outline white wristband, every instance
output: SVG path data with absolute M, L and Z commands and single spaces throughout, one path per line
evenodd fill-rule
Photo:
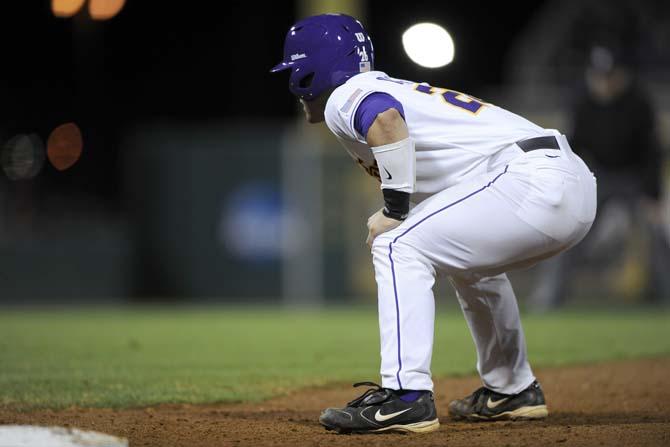
M 381 146 L 373 147 L 371 149 L 377 162 L 382 183 L 382 189 L 391 189 L 410 193 L 414 192 L 416 175 L 415 148 L 414 143 L 410 137 L 403 140 Z

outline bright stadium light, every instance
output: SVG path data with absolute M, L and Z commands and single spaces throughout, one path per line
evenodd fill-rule
M 418 65 L 429 68 L 435 68 L 442 67 L 452 62 L 454 55 L 454 44 L 452 39 L 448 32 L 442 27 L 436 24 L 430 23 L 419 23 L 411 27 L 404 32 L 402 36 L 402 40 L 403 46 L 409 58 Z
M 67 18 L 71 17 L 78 13 L 84 4 L 85 0 L 51 0 L 51 8 L 53 13 L 56 17 Z
M 99 20 L 101 21 L 110 19 L 116 16 L 124 7 L 126 0 L 90 0 L 89 5 L 89 13 L 94 20 Z

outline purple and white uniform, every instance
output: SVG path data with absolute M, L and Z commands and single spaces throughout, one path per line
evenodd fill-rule
M 372 248 L 378 290 L 382 364 L 382 386 L 396 389 L 433 390 L 430 367 L 433 344 L 434 310 L 433 285 L 437 276 L 448 276 L 455 289 L 476 345 L 478 356 L 477 368 L 486 387 L 499 393 L 516 394 L 530 385 L 535 379 L 527 360 L 526 347 L 515 296 L 505 271 L 528 266 L 563 251 L 579 242 L 589 230 L 595 216 L 596 186 L 594 177 L 580 158 L 573 153 L 565 137 L 555 130 L 544 129 L 513 113 L 458 92 L 388 77 L 384 72 L 373 71 L 355 75 L 334 90 L 328 100 L 325 113 L 326 123 L 351 156 L 372 175 L 379 177 L 375 156 L 364 138 L 377 114 L 395 107 L 405 119 L 415 150 L 415 179 L 411 196 L 412 208 L 408 217 L 399 227 L 376 238 Z M 516 143 L 537 137 L 555 137 L 559 148 L 525 151 Z

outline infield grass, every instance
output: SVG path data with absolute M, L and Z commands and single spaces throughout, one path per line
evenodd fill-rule
M 374 308 L 305 312 L 295 312 L 278 309 L 252 309 L 220 308 L 184 310 L 162 309 L 39 312 L 29 311 L 5 311 L 0 314 L 0 405 L 20 409 L 40 407 L 93 406 L 129 407 L 169 402 L 200 403 L 208 402 L 260 400 L 300 387 L 364 380 L 378 380 L 379 355 L 377 318 Z M 670 355 L 670 313 L 631 312 L 627 313 L 564 313 L 541 316 L 525 316 L 524 321 L 532 364 L 536 367 L 638 357 Z M 433 371 L 436 376 L 469 374 L 475 371 L 475 357 L 473 344 L 461 313 L 451 312 L 437 316 Z

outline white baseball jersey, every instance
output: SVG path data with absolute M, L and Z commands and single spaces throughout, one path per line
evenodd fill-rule
M 326 124 L 340 141 L 352 157 L 372 175 L 378 176 L 375 160 L 363 136 L 354 127 L 354 118 L 357 109 L 365 97 L 376 92 L 388 93 L 402 104 L 409 133 L 415 144 L 416 158 L 416 185 L 410 201 L 417 203 L 436 193 L 470 178 L 488 172 L 491 156 L 517 141 L 547 134 L 546 130 L 519 116 L 496 106 L 458 92 L 425 84 L 392 78 L 380 71 L 373 71 L 354 76 L 335 90 L 328 99 L 325 111 Z

